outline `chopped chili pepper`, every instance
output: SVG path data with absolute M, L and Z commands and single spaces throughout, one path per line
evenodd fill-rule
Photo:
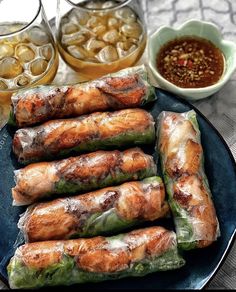
M 184 66 L 185 60 L 183 59 L 179 59 L 178 62 L 179 65 Z
M 190 70 L 193 66 L 193 62 L 190 60 L 189 59 L 187 65 L 189 69 L 190 67 Z

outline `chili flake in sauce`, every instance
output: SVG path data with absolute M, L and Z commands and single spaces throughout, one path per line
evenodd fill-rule
M 223 73 L 224 69 L 224 57 L 221 51 L 212 43 L 206 39 L 195 37 L 182 37 L 169 42 L 163 46 L 157 56 L 157 69 L 162 76 L 169 81 L 180 87 L 187 88 L 197 88 L 209 86 L 214 84 L 219 80 Z

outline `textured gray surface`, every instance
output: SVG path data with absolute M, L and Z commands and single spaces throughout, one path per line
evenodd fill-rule
M 231 40 L 236 41 L 236 0 L 190 0 L 186 1 L 182 0 L 141 0 L 145 14 L 149 35 L 162 25 L 171 25 L 176 27 L 185 21 L 192 18 L 201 19 L 215 23 L 220 29 L 225 38 Z M 225 139 L 236 160 L 236 98 L 235 94 L 236 84 L 236 72 L 224 88 L 212 97 L 193 103 L 212 123 Z M 236 289 L 236 244 L 235 242 L 224 263 L 206 289 Z M 79 81 L 79 77 L 61 61 L 60 66 L 55 82 L 58 83 Z M 43 0 L 44 6 L 49 19 L 55 15 L 56 7 L 56 0 L 47 1 Z M 146 51 L 140 62 L 147 63 L 147 55 Z M 5 286 L 0 284 L 1 289 Z

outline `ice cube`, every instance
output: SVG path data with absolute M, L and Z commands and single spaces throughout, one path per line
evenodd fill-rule
M 6 44 L 0 44 L 0 59 L 4 58 L 5 57 L 13 56 L 14 52 L 14 48 L 10 45 Z
M 104 25 L 99 25 L 95 27 L 91 30 L 98 36 L 99 36 L 103 34 L 106 30 L 106 26 Z
M 35 54 L 33 50 L 28 46 L 24 45 L 20 45 L 16 47 L 16 55 L 20 61 L 26 63 L 34 59 L 35 58 Z
M 82 60 L 88 57 L 88 55 L 85 49 L 84 49 L 80 47 L 76 46 L 72 45 L 74 46 L 69 46 L 67 49 L 70 54 L 74 57 L 78 59 L 81 59 Z
M 23 69 L 20 63 L 16 58 L 12 57 L 4 57 L 0 62 L 0 77 L 4 78 L 9 79 L 13 78 L 17 76 L 23 72 Z
M 134 23 L 126 24 L 124 24 L 121 28 L 121 32 L 127 37 L 135 38 L 139 38 L 142 33 L 142 28 L 139 23 L 135 22 Z
M 88 51 L 97 52 L 103 48 L 104 48 L 106 44 L 102 41 L 96 40 L 95 38 L 91 38 L 91 40 L 90 38 L 84 46 L 84 48 Z
M 135 51 L 138 47 L 138 46 L 134 44 L 132 45 L 131 46 L 128 51 L 129 54 Z
M 79 24 L 81 25 L 85 25 L 89 19 L 89 15 L 86 11 L 82 11 L 82 10 L 78 8 L 74 8 L 69 15 L 69 19 L 71 23 L 73 23 L 77 25 Z
M 119 24 L 119 21 L 115 18 L 112 17 L 108 19 L 108 24 L 107 22 L 108 26 L 108 27 L 113 28 L 118 28 Z
M 129 52 L 120 48 L 117 48 L 117 50 L 119 58 L 123 58 L 123 57 L 127 56 L 128 53 Z
M 101 2 L 95 1 L 89 1 L 85 6 L 86 8 L 93 9 L 97 9 L 101 8 Z
M 16 81 L 16 84 L 19 86 L 25 86 L 29 84 L 30 83 L 30 79 L 26 76 L 24 75 L 22 75 L 18 77 Z
M 22 42 L 27 42 L 28 36 L 28 34 L 24 31 L 22 32 L 18 32 L 16 35 L 8 37 L 6 35 L 2 40 L 1 38 L 0 43 L 5 43 L 13 45 Z M 5 25 L 1 26 L 0 24 L 0 35 L 2 35 L 12 33 L 20 30 L 23 26 L 21 25 Z
M 38 27 L 33 27 L 29 32 L 29 38 L 32 43 L 38 46 L 46 44 L 50 42 L 50 39 L 48 35 L 42 28 Z
M 25 32 L 22 32 L 14 36 L 7 39 L 8 42 L 13 44 L 17 44 L 16 45 L 20 43 L 27 43 L 29 42 L 29 38 L 28 33 L 24 31 Z
M 128 40 L 127 41 L 133 44 L 138 44 L 139 40 L 140 39 L 132 38 L 128 38 Z
M 47 45 L 40 48 L 40 54 L 48 61 L 50 61 L 52 57 L 53 51 L 53 49 L 51 45 Z
M 119 57 L 119 58 L 123 58 L 124 57 L 128 54 L 129 44 L 128 42 L 118 42 L 116 45 L 117 50 Z
M 67 23 L 63 25 L 62 24 L 61 30 L 63 34 L 71 34 L 76 32 L 80 29 L 79 28 L 76 24 L 72 23 Z
M 131 43 L 127 41 L 128 42 L 118 42 L 116 46 L 119 57 L 120 58 L 124 57 L 128 55 L 137 49 L 137 45 Z
M 72 34 L 67 35 L 63 35 L 62 38 L 62 44 L 67 45 L 65 46 L 75 45 L 79 45 L 86 41 L 90 35 L 89 35 L 88 31 L 82 30 L 81 30 L 77 32 Z
M 0 90 L 6 90 L 8 87 L 6 83 L 2 80 L 0 80 Z
M 48 64 L 49 63 L 45 60 L 41 58 L 37 59 L 30 64 L 30 68 L 32 75 L 37 76 L 42 74 L 46 71 Z
M 130 49 L 128 48 L 130 48 L 132 44 L 128 41 L 127 40 L 123 42 L 118 42 L 116 45 L 117 49 L 119 49 L 126 50 L 126 51 Z
M 128 50 L 132 47 L 130 46 L 136 45 L 138 44 L 138 40 L 136 39 L 131 38 L 127 38 L 125 41 L 121 42 L 119 41 L 116 45 L 117 48 L 120 48 L 124 50 Z
M 127 7 L 125 7 L 118 9 L 115 13 L 115 17 L 116 17 L 120 19 L 124 22 L 128 24 L 131 23 L 135 22 L 137 18 L 136 14 L 134 12 L 131 8 Z
M 117 42 L 116 47 L 117 49 L 121 49 L 124 50 L 125 48 L 125 43 L 123 42 Z
M 123 34 L 119 34 L 119 42 L 122 42 L 126 43 L 128 38 L 124 35 Z
M 96 55 L 96 58 L 102 63 L 107 63 L 115 61 L 118 59 L 118 55 L 117 51 L 114 46 L 110 45 L 105 47 Z
M 25 27 L 25 24 L 16 22 L 17 23 L 12 23 L 11 25 L 7 26 L 9 29 L 9 33 L 13 33 L 19 31 Z
M 118 31 L 114 29 L 111 30 L 107 32 L 103 35 L 103 39 L 104 41 L 109 43 L 114 44 L 118 41 L 119 37 Z
M 93 28 L 100 25 L 105 25 L 106 20 L 104 20 L 106 19 L 98 16 L 91 16 L 86 25 L 87 27 L 92 28 Z
M 113 1 L 105 1 L 105 3 L 103 3 L 101 8 L 103 9 L 107 9 L 113 7 L 115 7 L 117 4 Z

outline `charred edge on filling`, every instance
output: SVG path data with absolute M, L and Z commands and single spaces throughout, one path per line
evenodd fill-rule
M 61 179 L 65 179 L 69 182 L 74 182 L 78 181 L 78 179 L 85 183 L 90 181 L 91 177 L 93 177 L 93 176 L 92 172 L 88 172 L 87 176 L 82 175 L 81 177 L 78 171 L 81 167 L 85 167 L 89 168 L 89 163 L 90 157 L 89 157 L 85 154 L 86 155 L 81 155 L 79 158 L 73 157 L 68 160 L 66 165 L 64 161 L 60 163 L 60 161 L 58 162 L 57 167 L 57 172 Z M 105 170 L 103 169 L 102 173 L 98 176 L 96 176 L 97 181 L 98 181 L 110 174 L 114 177 L 116 172 L 120 170 L 120 166 L 122 162 L 122 157 L 121 153 L 117 150 L 116 150 L 111 153 L 108 153 L 105 164 L 106 168 Z M 71 165 L 73 162 L 73 171 L 71 171 Z M 62 164 L 62 167 L 60 167 L 60 164 Z
M 139 76 L 137 74 L 134 76 L 126 77 L 122 78 L 114 77 L 109 78 L 106 80 L 106 84 L 102 86 L 97 86 L 101 92 L 110 98 L 108 101 L 110 107 L 122 107 L 125 103 L 126 105 L 124 98 L 128 96 L 132 95 L 133 91 L 138 92 L 139 94 L 138 101 L 132 105 L 129 105 L 133 107 L 138 106 L 139 106 L 142 100 L 142 98 L 146 93 L 146 89 L 144 85 L 140 80 Z M 121 79 L 125 80 L 129 80 L 128 81 L 126 86 L 122 88 L 122 87 L 117 89 L 113 84 L 116 80 L 121 80 Z
M 114 207 L 115 203 L 116 203 L 120 196 L 120 192 L 117 190 L 113 191 L 115 190 L 112 190 L 108 191 L 104 194 L 105 198 L 100 204 L 100 205 L 102 209 L 102 211 L 105 211 L 109 209 Z
M 174 194 L 173 195 L 173 199 L 179 203 L 180 205 L 186 209 L 189 207 L 189 204 L 192 198 L 192 195 L 190 194 L 186 194 L 186 193 L 179 190 L 175 190 Z

